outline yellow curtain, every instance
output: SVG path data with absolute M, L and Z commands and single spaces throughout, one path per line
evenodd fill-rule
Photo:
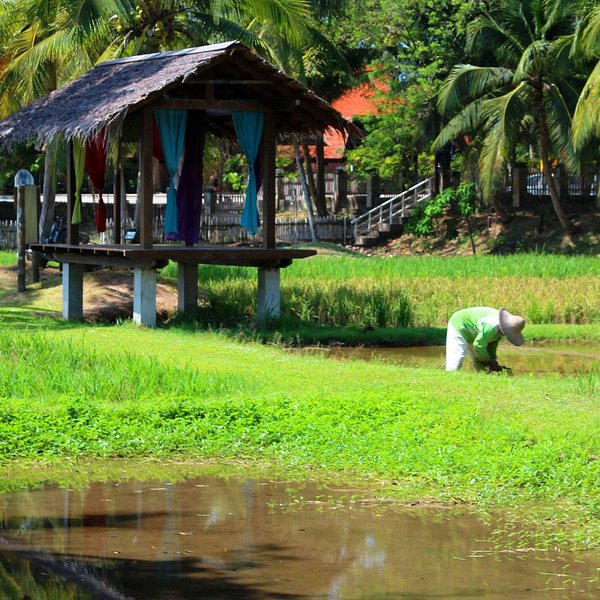
M 73 140 L 73 159 L 75 175 L 75 199 L 71 223 L 75 225 L 81 223 L 81 190 L 84 178 L 85 160 L 86 144 L 81 142 L 78 140 Z

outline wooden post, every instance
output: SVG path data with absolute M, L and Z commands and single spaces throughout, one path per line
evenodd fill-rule
M 113 214 L 114 230 L 113 241 L 116 245 L 121 243 L 121 215 L 122 193 L 122 178 L 121 155 L 120 143 L 119 146 L 114 172 L 113 189 Z
M 262 148 L 264 162 L 263 181 L 263 247 L 274 249 L 276 245 L 275 236 L 276 191 L 276 164 L 275 160 L 276 152 L 276 133 L 274 125 L 274 115 L 270 112 L 266 112 L 265 115 Z
M 17 248 L 18 268 L 17 289 L 19 293 L 26 292 L 26 270 L 25 253 L 26 249 L 25 238 L 25 186 L 18 186 L 16 195 L 17 199 Z
M 79 245 L 79 224 L 73 224 L 72 219 L 75 202 L 75 192 L 76 188 L 75 173 L 73 154 L 73 143 L 71 139 L 67 143 L 67 162 L 66 166 L 67 184 L 67 215 L 66 219 L 67 237 L 67 244 L 74 245 Z
M 153 200 L 153 113 L 151 107 L 142 109 L 142 125 L 140 139 L 139 157 L 140 171 L 140 184 L 139 189 L 140 197 L 140 226 L 139 237 L 141 246 L 146 249 L 151 249 L 153 245 L 153 230 L 152 226 L 153 212 L 152 210 Z

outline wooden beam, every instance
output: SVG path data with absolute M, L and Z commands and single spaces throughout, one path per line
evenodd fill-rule
M 153 208 L 153 113 L 151 108 L 144 108 L 142 111 L 142 123 L 140 137 L 139 159 L 140 173 L 140 189 L 137 191 L 140 196 L 140 230 L 139 235 L 140 243 L 143 248 L 152 248 L 153 242 L 153 230 L 152 226 Z
M 275 236 L 276 191 L 276 182 L 275 178 L 276 172 L 276 133 L 274 125 L 274 115 L 270 112 L 266 112 L 265 116 L 261 150 L 263 154 L 263 222 L 262 226 L 263 230 L 263 246 L 268 249 L 275 248 L 276 241 Z
M 75 202 L 75 195 L 76 185 L 73 152 L 73 140 L 67 141 L 66 171 L 67 205 L 66 225 L 67 231 L 67 243 L 73 245 L 79 245 L 79 225 L 72 223 L 73 214 Z
M 121 221 L 122 199 L 122 178 L 121 157 L 121 153 L 120 142 L 114 171 L 113 188 L 113 215 L 114 231 L 113 241 L 116 245 L 121 243 Z
M 212 100 L 184 98 L 165 98 L 153 103 L 153 107 L 157 108 L 176 109 L 207 110 L 225 110 L 264 111 L 273 109 L 268 104 L 260 100 L 255 99 L 249 100 L 238 99 L 234 100 Z

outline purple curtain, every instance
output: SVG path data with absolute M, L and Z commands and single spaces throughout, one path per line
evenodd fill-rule
M 192 244 L 199 241 L 202 194 L 203 190 L 203 157 L 207 119 L 205 111 L 195 110 L 189 110 L 187 118 L 184 147 L 184 158 L 177 190 L 178 224 L 178 238 L 188 244 Z

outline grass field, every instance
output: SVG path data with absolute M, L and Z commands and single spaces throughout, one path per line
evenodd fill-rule
M 519 522 L 532 521 L 540 535 L 540 543 L 585 547 L 597 546 L 600 534 L 600 372 L 579 376 L 488 376 L 472 372 L 450 373 L 428 368 L 405 368 L 384 363 L 340 362 L 289 353 L 279 346 L 240 341 L 226 332 L 201 331 L 188 325 L 149 330 L 126 323 L 108 326 L 93 326 L 40 317 L 40 311 L 24 305 L 20 308 L 0 308 L 0 459 L 13 475 L 15 466 L 111 457 L 241 460 L 316 473 L 335 473 L 376 483 L 377 493 L 405 500 L 469 503 L 484 508 L 511 508 Z M 584 325 L 528 325 L 529 331 L 544 337 L 599 338 L 597 321 Z M 572 287 L 598 275 L 563 275 L 556 280 L 571 280 Z

